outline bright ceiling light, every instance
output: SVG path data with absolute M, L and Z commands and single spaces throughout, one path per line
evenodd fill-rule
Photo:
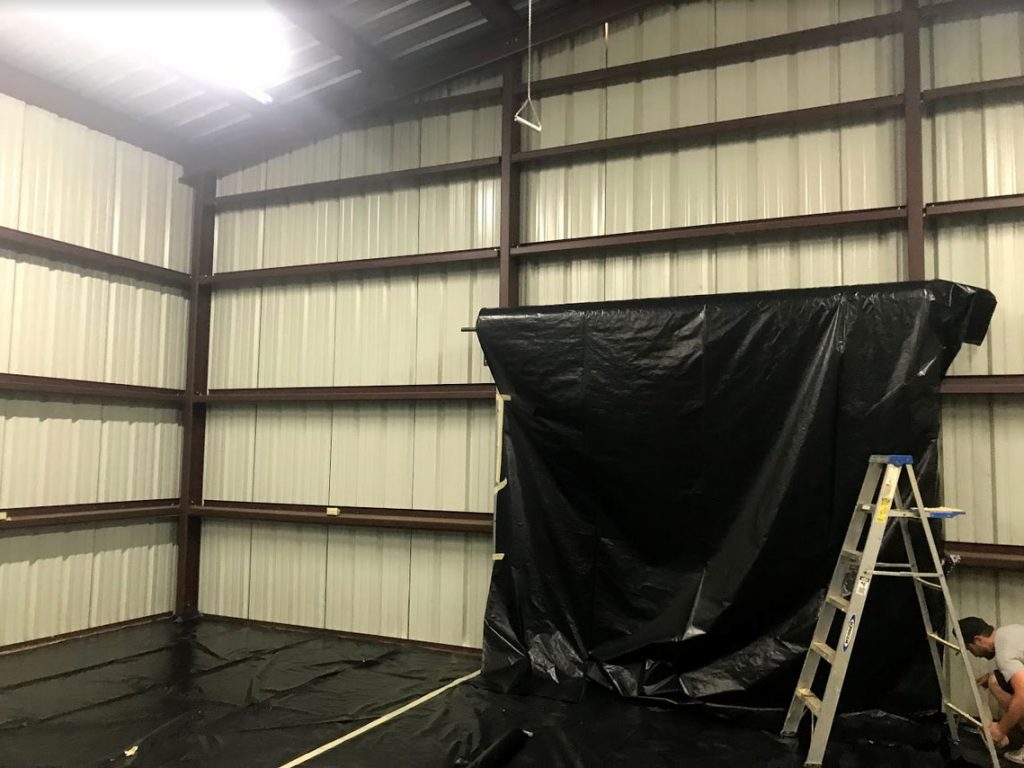
M 268 7 L 251 2 L 219 3 L 182 2 L 178 3 L 112 3 L 108 4 L 36 2 L 17 6 L 21 14 L 105 51 L 141 55 L 155 60 L 191 78 L 239 90 L 264 103 L 273 101 L 267 90 L 285 80 L 290 57 L 282 17 Z

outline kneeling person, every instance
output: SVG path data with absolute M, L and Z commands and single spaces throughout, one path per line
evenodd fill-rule
M 990 734 L 997 744 L 1003 744 L 1012 729 L 1019 725 L 1024 718 L 1024 625 L 1017 624 L 1007 625 L 996 629 L 979 617 L 967 617 L 959 621 L 960 631 L 966 646 L 973 655 L 980 658 L 995 659 L 996 669 L 993 673 L 983 676 L 980 681 L 991 693 L 1003 710 L 1002 718 L 991 725 Z M 1024 765 L 1024 748 L 1004 755 L 1007 760 Z

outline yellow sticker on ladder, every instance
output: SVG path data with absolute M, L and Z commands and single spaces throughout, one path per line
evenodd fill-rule
M 891 505 L 891 500 L 883 498 L 877 504 L 877 510 L 875 519 L 877 523 L 884 523 L 887 519 Z

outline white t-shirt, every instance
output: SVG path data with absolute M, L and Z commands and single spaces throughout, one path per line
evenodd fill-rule
M 1024 671 L 1024 625 L 1018 624 L 1012 624 L 995 629 L 995 658 L 996 666 L 1003 675 L 1008 683 L 1017 672 Z

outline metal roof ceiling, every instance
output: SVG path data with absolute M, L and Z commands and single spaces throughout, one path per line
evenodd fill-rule
M 181 140 L 185 146 L 201 150 L 250 133 L 269 116 L 268 126 L 289 116 L 290 107 L 301 120 L 302 109 L 321 109 L 320 98 L 336 110 L 349 92 L 358 93 L 363 86 L 378 87 L 388 68 L 372 74 L 360 70 L 358 54 L 338 55 L 339 44 L 326 45 L 320 27 L 297 27 L 292 10 L 305 8 L 338 20 L 340 28 L 371 54 L 371 60 L 402 67 L 436 64 L 458 49 L 501 32 L 510 33 L 482 11 L 505 3 L 517 12 L 525 29 L 526 0 L 249 0 L 246 7 L 262 4 L 279 10 L 292 58 L 284 80 L 268 90 L 274 100 L 268 106 L 226 87 L 215 86 L 177 72 L 148 57 L 101 49 L 93 42 L 22 15 L 12 0 L 0 0 L 0 66 L 5 64 Z M 584 5 L 587 0 L 534 0 L 535 18 L 540 18 L 571 5 Z

